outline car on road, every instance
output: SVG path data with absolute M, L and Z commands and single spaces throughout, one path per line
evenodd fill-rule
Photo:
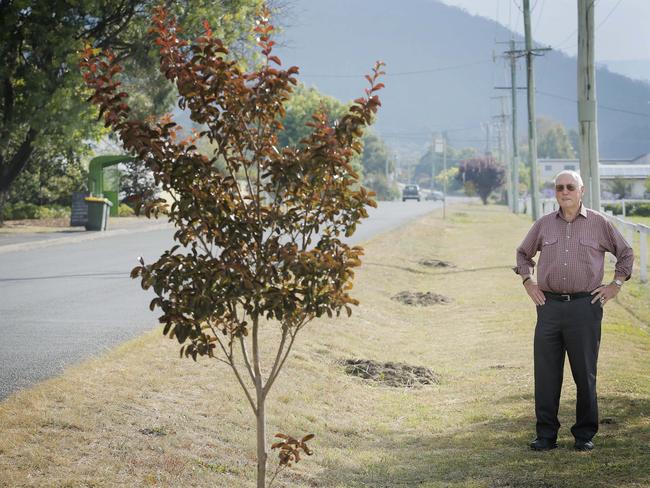
M 408 199 L 415 199 L 420 202 L 420 193 L 418 185 L 414 185 L 410 184 L 405 186 L 402 192 L 402 200 L 405 201 Z
M 425 200 L 436 201 L 445 199 L 444 198 L 444 196 L 442 192 L 434 190 L 432 190 L 426 195 Z

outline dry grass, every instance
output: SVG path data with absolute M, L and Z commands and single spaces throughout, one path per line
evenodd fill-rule
M 649 309 L 650 293 L 648 285 L 626 285 L 620 302 L 608 305 L 604 326 L 599 375 L 601 417 L 611 419 L 596 437 L 597 449 L 591 453 L 574 453 L 568 428 L 572 422 L 575 393 L 568 369 L 561 411 L 560 449 L 549 453 L 532 453 L 525 447 L 534 434 L 532 394 L 532 339 L 535 311 L 512 272 L 514 250 L 531 223 L 496 206 L 456 207 L 446 223 L 435 213 L 399 231 L 376 238 L 367 245 L 363 268 L 357 274 L 356 295 L 362 302 L 351 319 L 320 320 L 307 328 L 272 392 L 269 404 L 269 431 L 296 435 L 317 434 L 310 444 L 316 453 L 281 476 L 281 487 L 571 487 L 650 486 L 650 381 L 647 376 L 650 365 Z M 71 486 L 203 486 L 246 487 L 254 485 L 254 425 L 240 389 L 223 365 L 178 359 L 176 343 L 160 337 L 158 329 L 107 354 L 71 369 L 64 375 L 12 396 L 0 405 L 0 486 Z M 345 375 L 340 360 L 360 358 L 430 367 L 441 382 L 416 389 L 387 388 Z M 425 308 L 401 305 L 389 298 L 402 291 L 441 292 L 454 301 Z M 430 269 L 418 263 L 423 259 L 443 259 L 457 265 L 450 269 Z

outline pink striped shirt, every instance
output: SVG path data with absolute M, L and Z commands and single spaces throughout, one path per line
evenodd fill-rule
M 602 214 L 586 208 L 582 205 L 579 213 L 573 222 L 566 222 L 560 210 L 544 216 L 536 221 L 517 250 L 517 266 L 513 268 L 516 273 L 523 276 L 532 274 L 535 263 L 533 257 L 540 252 L 537 270 L 537 283 L 541 290 L 556 293 L 567 293 L 590 292 L 602 284 L 604 273 L 604 253 L 610 251 L 616 258 L 615 275 L 629 279 L 632 272 L 633 260 L 633 250 L 620 233 Z

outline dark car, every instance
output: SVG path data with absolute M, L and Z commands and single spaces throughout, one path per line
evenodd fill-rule
M 426 195 L 425 200 L 430 200 L 434 201 L 443 200 L 444 196 L 442 192 L 434 190 L 432 190 Z
M 403 190 L 402 193 L 402 200 L 405 201 L 408 199 L 415 199 L 420 202 L 420 194 L 418 185 L 406 185 Z

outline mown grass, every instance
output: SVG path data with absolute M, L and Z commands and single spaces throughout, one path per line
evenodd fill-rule
M 512 271 L 514 250 L 531 224 L 525 217 L 511 215 L 502 207 L 476 205 L 453 208 L 446 222 L 434 213 L 411 225 L 368 242 L 363 267 L 358 271 L 355 292 L 361 303 L 350 319 L 319 320 L 306 329 L 269 399 L 269 433 L 317 434 L 310 444 L 316 453 L 281 475 L 279 486 L 362 487 L 650 487 L 650 338 L 648 334 L 650 290 L 635 279 L 626 284 L 618 300 L 606 307 L 599 367 L 600 417 L 607 420 L 596 438 L 597 449 L 590 453 L 574 453 L 568 428 L 572 424 L 575 392 L 567 365 L 561 412 L 560 448 L 550 453 L 533 453 L 526 448 L 534 433 L 532 346 L 535 310 Z M 254 486 L 254 423 L 239 387 L 222 364 L 178 359 L 178 346 L 155 331 L 0 403 L 0 486 Z M 386 388 L 344 375 L 340 359 L 363 358 L 428 366 L 442 378 L 438 385 L 416 389 Z M 452 298 L 452 303 L 423 308 L 402 305 L 389 298 L 402 290 L 438 292 Z M 417 263 L 423 258 L 445 259 L 457 265 L 454 269 L 432 270 Z

